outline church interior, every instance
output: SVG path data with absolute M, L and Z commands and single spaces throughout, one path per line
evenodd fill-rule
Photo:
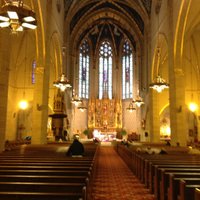
M 0 135 L 0 164 L 3 160 L 2 155 L 6 152 L 8 157 L 12 155 L 12 145 L 18 145 L 17 149 L 26 152 L 24 145 L 30 150 L 38 145 L 53 145 L 62 149 L 73 141 L 75 136 L 86 145 L 86 150 L 93 159 L 99 156 L 96 163 L 100 163 L 101 155 L 108 156 L 108 146 L 114 144 L 115 153 L 119 155 L 135 175 L 150 192 L 145 199 L 154 200 L 163 200 L 168 198 L 154 188 L 153 183 L 145 178 L 152 167 L 143 163 L 143 158 L 137 155 L 146 149 L 155 148 L 151 154 L 156 154 L 157 146 L 161 151 L 164 146 L 169 154 L 165 158 L 169 160 L 177 159 L 177 154 L 182 158 L 183 153 L 187 157 L 184 166 L 195 160 L 186 155 L 189 149 L 195 149 L 198 155 L 200 144 L 200 63 L 200 46 L 200 7 L 199 0 L 54 0 L 0 0 Z M 88 191 L 82 200 L 90 199 L 94 200 L 107 199 L 104 197 L 88 196 Z M 153 159 L 152 155 L 147 156 L 144 152 L 144 159 L 149 160 Z M 130 196 L 124 199 L 131 200 L 133 194 L 129 192 Z M 198 196 L 198 188 L 192 194 Z M 97 148 L 97 143 L 102 145 L 102 149 Z M 95 147 L 89 147 L 89 143 L 94 143 Z M 119 199 L 110 195 L 108 199 Z M 70 200 L 77 199 L 77 197 L 69 197 Z M 131 146 L 131 153 L 126 149 Z M 56 198 L 48 196 L 48 200 Z M 200 199 L 200 195 L 194 199 Z M 113 162 L 108 158 L 108 162 Z M 197 160 L 195 166 L 199 164 Z

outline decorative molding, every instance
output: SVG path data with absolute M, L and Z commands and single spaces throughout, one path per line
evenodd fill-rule
M 36 74 L 44 74 L 44 67 L 36 67 Z
M 158 14 L 159 14 L 162 2 L 162 0 L 157 0 L 155 6 L 155 13 Z
M 180 76 L 184 76 L 184 73 L 182 69 L 175 68 L 174 71 L 175 75 Z
M 61 10 L 61 1 L 59 0 L 57 0 L 56 5 L 56 7 L 59 14 Z

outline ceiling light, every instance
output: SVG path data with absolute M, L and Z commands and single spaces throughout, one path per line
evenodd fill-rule
M 139 107 L 144 104 L 144 102 L 140 96 L 137 97 L 137 98 L 133 100 L 133 103 L 138 107 Z
M 76 106 L 77 106 L 82 103 L 82 101 L 80 97 L 79 98 L 77 94 L 76 94 L 74 95 L 73 96 L 71 102 L 72 103 Z
M 38 26 L 37 25 L 35 14 L 28 6 L 24 4 L 22 0 L 13 0 L 11 1 L 5 0 L 5 4 L 1 7 L 0 12 L 0 26 L 1 28 L 8 27 L 11 29 L 12 33 L 16 33 L 25 29 L 34 29 Z
M 149 87 L 155 90 L 160 93 L 165 89 L 169 88 L 169 84 L 160 76 L 158 75 L 154 81 L 154 82 L 149 85 Z
M 132 101 L 129 105 L 129 107 L 125 109 L 131 113 L 135 110 L 136 110 L 133 106 L 133 105 Z
M 65 91 L 66 88 L 71 88 L 71 86 L 68 79 L 66 77 L 64 73 L 62 73 L 60 79 L 56 81 L 53 82 L 53 85 L 58 88 L 62 91 Z

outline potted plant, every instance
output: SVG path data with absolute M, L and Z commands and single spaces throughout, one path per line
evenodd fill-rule
M 88 137 L 89 135 L 89 129 L 85 129 L 83 132 L 84 135 Z
M 123 137 L 124 136 L 127 134 L 127 131 L 124 129 L 122 129 L 120 133 Z

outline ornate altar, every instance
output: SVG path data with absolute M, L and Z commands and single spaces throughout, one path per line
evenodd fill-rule
M 115 99 L 110 99 L 104 98 L 106 99 L 92 99 L 89 101 L 88 108 L 88 128 L 92 129 L 96 129 L 102 132 L 116 132 L 117 129 L 122 128 L 122 107 L 121 100 Z

